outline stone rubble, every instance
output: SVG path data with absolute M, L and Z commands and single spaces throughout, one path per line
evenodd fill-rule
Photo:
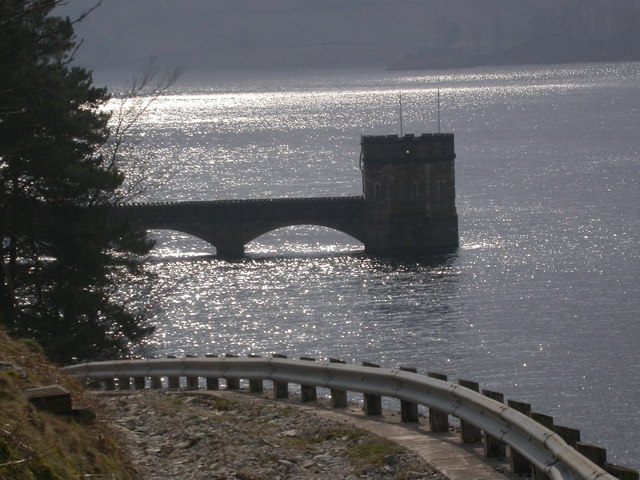
M 422 459 L 392 443 L 339 421 L 328 420 L 280 402 L 273 402 L 254 396 L 235 396 L 231 398 L 219 393 L 170 392 L 157 390 L 95 395 L 107 422 L 115 426 L 120 441 L 145 480 L 183 479 L 188 480 L 338 480 L 448 480 Z

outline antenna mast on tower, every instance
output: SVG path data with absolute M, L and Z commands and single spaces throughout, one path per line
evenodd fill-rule
M 403 121 L 402 102 L 402 92 L 399 92 L 399 110 L 400 130 L 400 137 L 404 136 L 403 135 Z
M 438 86 L 437 93 L 437 132 L 441 134 L 441 130 L 440 111 L 440 89 Z

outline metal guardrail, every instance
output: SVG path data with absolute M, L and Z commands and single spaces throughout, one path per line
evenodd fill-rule
M 583 456 L 561 439 L 559 435 L 531 418 L 504 404 L 462 386 L 407 371 L 323 362 L 316 362 L 278 358 L 241 358 L 220 357 L 208 358 L 159 359 L 97 362 L 71 366 L 64 369 L 70 376 L 80 379 L 128 378 L 133 377 L 192 377 L 262 380 L 268 380 L 329 388 L 333 390 L 358 392 L 368 395 L 392 397 L 417 404 L 454 416 L 477 427 L 487 434 L 509 445 L 524 457 L 538 470 L 554 480 L 616 480 L 613 476 Z

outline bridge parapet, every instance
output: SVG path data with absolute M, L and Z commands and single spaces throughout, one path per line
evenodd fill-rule
M 209 206 L 214 207 L 220 205 L 240 205 L 244 204 L 249 205 L 273 205 L 298 204 L 303 203 L 307 204 L 322 203 L 336 203 L 350 202 L 354 200 L 364 201 L 364 196 L 330 196 L 326 197 L 301 197 L 285 198 L 243 199 L 209 200 L 171 201 L 147 202 L 137 202 L 125 204 L 117 208 L 122 210 L 146 208 L 167 207 L 205 207 Z

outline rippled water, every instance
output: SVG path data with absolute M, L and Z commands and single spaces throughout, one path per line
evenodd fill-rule
M 456 133 L 457 206 L 460 217 L 461 248 L 455 255 L 429 260 L 404 261 L 366 256 L 356 241 L 338 232 L 315 227 L 283 229 L 264 236 L 247 246 L 247 258 L 239 262 L 218 261 L 208 244 L 176 232 L 155 232 L 159 241 L 151 261 L 159 276 L 156 346 L 160 354 L 249 353 L 342 358 L 351 362 L 372 361 L 387 367 L 406 365 L 481 382 L 481 386 L 533 404 L 534 410 L 554 416 L 557 423 L 582 429 L 584 441 L 607 447 L 610 461 L 640 468 L 639 247 L 640 63 L 621 63 L 555 67 L 476 69 L 432 74 L 367 71 L 350 72 L 186 75 L 172 94 L 158 99 L 136 132 L 139 149 L 156 160 L 152 167 L 173 177 L 147 198 L 177 200 L 352 195 L 362 192 L 358 163 L 360 135 L 399 133 L 398 96 L 403 92 L 403 133 L 433 132 L 437 129 L 436 92 L 441 89 L 443 130 Z

